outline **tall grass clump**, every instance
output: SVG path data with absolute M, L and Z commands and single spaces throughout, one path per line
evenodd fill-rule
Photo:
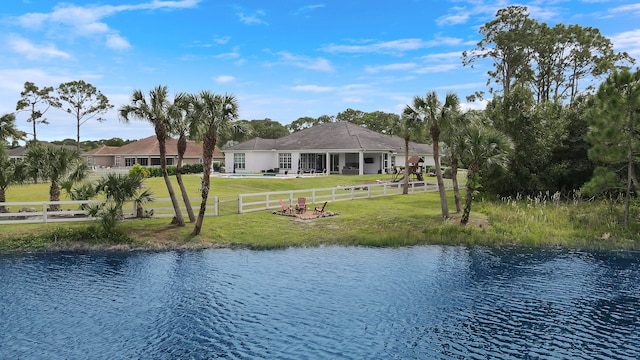
M 576 244 L 576 240 L 581 240 L 582 244 L 590 243 L 594 245 L 608 247 L 614 244 L 635 247 L 634 235 L 640 230 L 640 225 L 637 219 L 629 229 L 625 230 L 622 223 L 623 215 L 623 198 L 599 199 L 586 199 L 581 196 L 580 192 L 576 191 L 566 195 L 558 193 L 539 193 L 534 196 L 527 196 L 519 195 L 512 197 L 503 197 L 495 201 L 482 200 L 479 205 L 481 211 L 487 214 L 491 220 L 493 231 L 506 239 L 511 237 L 515 243 L 534 246 L 545 245 L 564 245 L 568 243 Z M 634 212 L 638 212 L 637 202 L 634 207 Z

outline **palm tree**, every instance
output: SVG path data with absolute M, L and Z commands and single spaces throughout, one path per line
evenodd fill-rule
M 18 130 L 15 126 L 15 120 L 16 118 L 14 113 L 8 113 L 10 114 L 5 114 L 0 117 L 0 141 L 3 143 L 7 142 L 10 137 L 14 143 L 25 138 L 26 134 L 25 132 Z
M 465 128 L 465 145 L 462 156 L 468 168 L 465 204 L 463 214 L 461 218 L 461 224 L 468 224 L 474 192 L 478 185 L 480 172 L 495 166 L 502 167 L 507 167 L 508 155 L 512 150 L 513 146 L 509 138 L 505 135 L 491 127 L 486 126 L 479 123 L 475 123 Z
M 441 117 L 442 119 L 442 130 L 444 137 L 444 141 L 447 146 L 450 159 L 451 169 L 451 177 L 453 185 L 454 201 L 456 208 L 456 212 L 460 213 L 462 210 L 460 190 L 457 177 L 459 156 L 461 141 L 461 135 L 468 121 L 465 115 L 460 113 L 460 102 L 458 96 L 454 93 L 447 93 L 446 98 Z
M 189 130 L 191 119 L 193 119 L 193 105 L 191 99 L 192 97 L 185 93 L 177 93 L 174 99 L 174 105 L 178 108 L 170 119 L 169 126 L 169 133 L 178 136 L 177 148 L 178 156 L 176 167 L 176 177 L 188 215 L 190 223 L 195 222 L 195 217 L 185 185 L 182 178 L 182 164 L 187 145 L 187 134 Z
M 49 191 L 50 201 L 60 201 L 61 186 L 66 182 L 77 182 L 83 180 L 86 176 L 88 171 L 88 167 L 78 151 L 64 147 L 60 147 L 39 145 L 35 145 L 28 150 L 25 160 L 29 167 L 29 172 L 36 178 L 46 180 L 50 182 L 50 189 Z M 50 207 L 52 211 L 57 211 L 61 208 L 56 204 L 52 204 Z
M 132 199 L 136 201 L 136 217 L 142 217 L 142 204 L 153 201 L 152 192 L 148 189 L 140 191 L 143 187 L 144 177 L 133 174 L 109 174 L 97 182 L 95 189 L 96 193 L 102 192 L 108 200 L 113 201 L 114 207 L 117 211 L 119 217 L 122 217 L 122 210 L 124 203 Z
M 403 194 L 408 194 L 409 180 L 409 168 L 408 164 L 409 158 L 409 142 L 412 135 L 417 136 L 421 133 L 423 126 L 423 119 L 412 109 L 407 106 L 404 110 L 402 115 L 399 119 L 399 121 L 394 123 L 390 131 L 391 134 L 398 134 L 404 139 L 405 161 L 403 180 Z
M 120 118 L 123 122 L 128 123 L 130 118 L 133 118 L 150 122 L 154 127 L 159 146 L 161 171 L 174 209 L 175 216 L 172 223 L 181 226 L 185 225 L 181 210 L 170 179 L 167 171 L 166 152 L 166 140 L 168 136 L 168 128 L 170 120 L 179 109 L 167 99 L 167 87 L 159 85 L 149 92 L 149 99 L 145 98 L 144 94 L 139 90 L 135 90 L 130 98 L 131 104 L 123 106 L 119 108 L 119 114 Z
M 238 116 L 238 108 L 237 99 L 232 94 L 218 95 L 214 94 L 208 91 L 202 91 L 194 100 L 196 114 L 191 127 L 193 136 L 203 141 L 203 163 L 202 200 L 194 229 L 192 234 L 197 235 L 200 233 L 206 209 L 206 205 L 210 186 L 210 175 L 214 149 L 220 136 L 233 132 L 242 132 L 244 129 L 234 122 Z
M 432 91 L 427 93 L 425 98 L 417 96 L 413 99 L 412 105 L 407 105 L 404 112 L 414 113 L 423 118 L 423 122 L 429 129 L 433 145 L 433 153 L 435 169 L 440 197 L 442 216 L 445 218 L 449 217 L 448 206 L 442 173 L 440 165 L 439 145 L 441 129 L 440 123 L 443 111 L 442 103 L 438 99 L 436 91 Z
M 26 168 L 25 163 L 9 158 L 5 148 L 5 144 L 10 137 L 14 142 L 24 138 L 26 134 L 15 127 L 15 114 L 11 113 L 0 116 L 0 203 L 6 202 L 6 191 L 10 186 L 24 182 L 26 178 Z M 0 204 L 0 212 L 7 212 L 7 208 Z
M 0 143 L 0 204 L 6 203 L 6 190 L 11 186 L 24 183 L 27 177 L 26 167 L 26 163 L 24 162 L 9 158 L 7 152 L 6 154 L 4 143 Z M 7 208 L 3 205 L 0 205 L 0 213 L 8 212 Z

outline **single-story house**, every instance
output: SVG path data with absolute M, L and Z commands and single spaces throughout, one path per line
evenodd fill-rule
M 8 150 L 8 155 L 10 159 L 15 159 L 22 160 L 26 157 L 28 150 L 29 150 L 27 146 L 19 146 Z M 72 150 L 76 150 L 76 146 L 66 145 L 59 145 L 55 144 L 45 141 L 39 140 L 38 143 L 40 145 L 44 145 L 59 148 L 66 148 Z
M 110 146 L 103 146 L 83 153 L 82 155 L 90 167 L 97 168 L 113 168 L 130 167 L 136 164 L 143 166 L 160 166 L 159 147 L 159 143 L 155 135 L 125 145 L 120 147 Z M 202 144 L 188 140 L 186 150 L 183 159 L 183 164 L 193 164 L 202 163 Z M 167 165 L 177 165 L 178 154 L 177 151 L 177 139 L 170 138 L 166 140 L 167 161 Z M 224 156 L 217 146 L 214 151 L 213 160 L 214 163 L 224 161 Z
M 225 172 L 256 173 L 271 171 L 282 173 L 298 173 L 319 172 L 336 174 L 360 175 L 393 172 L 397 166 L 405 166 L 405 149 L 404 138 L 382 134 L 348 122 L 334 122 L 320 124 L 277 139 L 255 138 L 223 149 L 225 156 Z M 419 156 L 425 160 L 424 166 L 434 166 L 433 151 L 431 145 L 409 142 L 409 156 Z

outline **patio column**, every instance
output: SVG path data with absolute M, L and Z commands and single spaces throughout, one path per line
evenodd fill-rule
M 331 161 L 330 157 L 330 153 L 328 152 L 326 152 L 325 157 L 325 168 L 326 174 L 330 174 L 330 161 Z
M 359 174 L 360 176 L 364 175 L 364 151 L 360 150 L 362 151 L 359 151 Z

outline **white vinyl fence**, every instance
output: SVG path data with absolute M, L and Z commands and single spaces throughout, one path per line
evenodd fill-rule
M 287 205 L 291 205 L 296 203 L 298 198 L 305 197 L 307 204 L 321 204 L 325 202 L 333 202 L 364 199 L 397 195 L 402 194 L 402 183 L 378 183 L 374 184 L 354 185 L 349 186 L 317 189 L 296 190 L 286 191 L 244 194 L 238 196 L 238 213 L 242 213 L 281 208 L 280 200 L 284 200 Z M 408 194 L 424 193 L 433 191 L 437 191 L 437 185 L 423 181 L 409 182 Z M 449 180 L 445 182 L 445 189 L 452 189 L 452 182 Z
M 402 183 L 378 183 L 329 188 L 298 190 L 244 194 L 224 197 L 213 196 L 208 198 L 206 216 L 215 216 L 237 214 L 281 208 L 280 199 L 288 205 L 296 204 L 298 198 L 304 197 L 308 205 L 332 202 L 365 199 L 402 194 Z M 97 218 L 89 216 L 88 211 L 80 208 L 84 205 L 94 205 L 105 201 L 103 200 L 86 200 L 82 201 L 6 202 L 1 204 L 11 211 L 0 213 L 0 224 L 37 223 L 47 223 L 81 221 L 91 221 Z M 155 200 L 144 205 L 145 216 L 155 218 L 174 216 L 173 207 L 169 198 Z M 408 194 L 423 193 L 437 191 L 437 184 L 421 181 L 409 183 Z M 130 202 L 124 205 L 124 218 L 132 218 L 136 216 L 135 202 Z M 196 217 L 200 207 L 201 198 L 189 198 Z M 179 199 L 183 216 L 187 218 L 187 213 L 181 198 Z M 450 180 L 444 182 L 448 191 L 452 188 L 452 184 Z M 55 211 L 51 209 L 51 205 L 58 205 L 62 210 Z

